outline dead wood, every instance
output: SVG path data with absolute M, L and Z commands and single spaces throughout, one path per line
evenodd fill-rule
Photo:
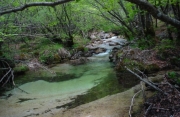
M 166 95 L 169 95 L 164 91 L 163 91 L 159 88 L 147 80 L 142 78 L 142 77 L 137 74 L 125 66 L 125 69 L 136 76 L 138 78 L 142 81 L 146 83 L 146 84 L 150 86 L 156 90 Z

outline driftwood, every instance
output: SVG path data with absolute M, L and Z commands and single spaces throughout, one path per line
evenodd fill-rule
M 164 80 L 160 83 L 156 84 L 144 79 L 134 72 L 126 67 L 127 70 L 131 73 L 132 73 L 137 76 L 140 80 L 144 82 L 153 88 L 158 91 L 157 94 L 152 97 L 151 97 L 146 100 L 145 99 L 144 108 L 144 112 L 142 113 L 144 116 L 145 117 L 180 117 L 180 92 L 174 85 L 169 82 L 168 81 L 168 76 L 166 75 L 164 76 Z M 130 107 L 129 112 L 129 117 L 131 117 L 131 112 L 133 104 L 134 99 L 137 94 L 141 91 L 143 92 L 142 89 L 136 93 L 132 98 Z M 138 71 L 137 69 L 136 71 Z M 145 75 L 144 77 L 146 77 Z
M 133 108 L 134 98 L 135 98 L 137 94 L 138 94 L 143 90 L 139 90 L 137 93 L 136 92 L 132 98 L 130 107 L 129 112 L 129 117 L 133 117 L 131 115 L 132 106 Z
M 145 97 L 146 97 L 144 92 L 144 88 L 142 82 L 143 81 L 140 82 L 141 86 L 141 90 L 140 90 L 134 94 L 131 100 L 131 104 L 129 110 L 129 117 L 132 117 L 131 112 L 134 105 L 134 100 L 137 94 L 138 95 L 141 91 L 143 94 L 144 99 L 145 101 Z
M 0 60 L 2 66 L 1 71 L 2 69 L 2 74 L 1 72 L 2 75 L 0 79 L 0 86 L 3 87 L 8 83 L 11 83 L 9 84 L 14 85 L 14 77 L 13 70 L 7 62 L 3 60 Z
M 9 62 L 7 62 L 4 60 L 0 60 L 0 64 L 2 68 L 0 68 L 0 70 L 2 70 L 1 76 L 2 75 L 0 79 L 0 87 L 2 87 L 2 89 L 5 85 L 10 84 L 11 86 L 16 88 L 27 94 L 29 94 L 29 93 L 21 89 L 15 85 L 14 80 L 14 71 L 13 70 L 8 63 Z
M 142 81 L 146 83 L 146 84 L 150 86 L 156 90 L 166 95 L 169 95 L 167 93 L 163 91 L 152 83 L 145 79 L 144 79 L 140 76 L 125 66 L 125 69 L 136 76 L 138 78 Z

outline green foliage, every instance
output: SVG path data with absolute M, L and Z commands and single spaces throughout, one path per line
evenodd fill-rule
M 153 38 L 149 37 L 145 38 L 147 39 L 142 38 L 144 39 L 138 39 L 137 41 L 137 45 L 141 50 L 148 49 L 155 47 L 155 40 Z
M 168 72 L 168 77 L 172 79 L 175 79 L 176 75 L 176 72 L 172 71 L 170 72 Z
M 170 49 L 171 50 L 175 49 L 175 45 L 173 40 L 165 39 L 161 41 L 160 45 L 156 46 L 156 49 L 161 53 L 165 52 L 165 51 Z
M 39 47 L 39 50 L 34 52 L 34 56 L 35 54 L 38 55 L 39 55 L 39 59 L 41 63 L 47 64 L 51 64 L 55 62 L 55 60 L 58 60 L 60 63 L 59 59 L 60 61 L 59 55 L 58 57 L 57 50 L 63 47 L 62 46 L 62 45 L 57 44 L 53 44 L 51 45 L 44 45 L 42 48 L 42 45 L 40 49 Z
M 47 51 L 49 50 L 42 52 L 41 51 L 39 59 L 41 63 L 43 63 L 48 64 L 53 63 L 54 59 L 54 52 L 52 51 Z
M 174 71 L 170 71 L 172 72 L 168 72 L 167 76 L 168 74 L 168 79 L 169 77 L 172 81 L 173 82 L 177 84 L 178 85 L 180 85 L 180 75 Z
M 26 66 L 28 65 L 18 64 L 20 65 L 17 65 L 14 69 L 15 74 L 22 74 L 28 71 L 30 69 Z
M 142 63 L 136 61 L 126 58 L 122 60 L 124 61 L 122 62 L 126 65 L 124 66 L 127 66 L 132 69 L 135 68 L 142 69 L 142 65 L 143 67 Z
M 86 38 L 83 38 L 83 37 L 79 35 L 75 35 L 74 38 L 73 42 L 74 41 L 73 49 L 74 48 L 82 47 L 87 44 L 90 40 Z

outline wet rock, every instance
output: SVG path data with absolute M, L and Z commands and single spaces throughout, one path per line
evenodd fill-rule
M 88 60 L 86 57 L 80 57 L 79 59 L 71 60 L 70 59 L 69 64 L 74 65 L 80 65 L 85 63 L 89 61 Z
M 81 51 L 79 51 L 75 53 L 71 58 L 71 60 L 79 59 L 82 55 L 83 57 L 83 52 Z
M 111 62 L 115 63 L 117 60 L 118 59 L 117 52 L 119 49 L 119 48 L 114 47 L 110 53 L 109 58 L 110 62 Z
M 109 46 L 114 46 L 121 45 L 119 43 L 115 42 L 111 42 L 110 41 Z
M 59 56 L 63 59 L 66 59 L 71 57 L 71 55 L 69 51 L 64 48 L 60 48 L 58 51 Z
M 105 52 L 107 50 L 104 48 L 99 48 L 95 50 L 95 54 L 97 54 Z
M 105 33 L 104 35 L 104 39 L 112 38 L 111 37 L 111 35 L 109 33 Z
M 105 35 L 105 32 L 103 31 L 97 34 L 97 35 L 100 39 L 104 39 Z
M 90 39 L 96 39 L 97 37 L 96 36 L 92 34 L 90 37 Z
M 91 51 L 85 52 L 84 57 L 91 57 L 93 55 L 93 51 L 89 50 Z

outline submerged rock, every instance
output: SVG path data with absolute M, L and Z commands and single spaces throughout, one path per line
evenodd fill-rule
M 85 63 L 89 61 L 88 60 L 86 57 L 81 57 L 79 58 L 74 60 L 70 60 L 69 63 L 69 64 L 74 65 L 80 65 Z

